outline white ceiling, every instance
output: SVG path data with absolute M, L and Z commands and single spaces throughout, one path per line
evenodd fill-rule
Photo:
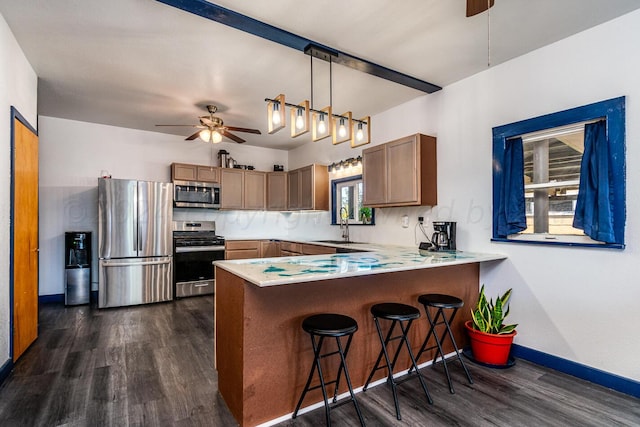
M 157 128 L 154 124 L 196 124 L 207 103 L 219 106 L 218 115 L 227 125 L 261 129 L 262 135 L 238 133 L 250 145 L 289 149 L 310 141 L 308 134 L 292 140 L 287 129 L 273 135 L 266 134 L 266 98 L 285 93 L 288 102 L 296 104 L 310 97 L 310 57 L 301 52 L 151 0 L 0 0 L 0 11 L 39 77 L 38 112 L 42 115 L 187 136 L 195 131 L 190 128 Z M 218 0 L 214 3 L 344 52 L 443 87 L 488 68 L 488 33 L 490 28 L 490 65 L 493 66 L 639 8 L 639 0 L 498 0 L 489 13 L 465 18 L 465 0 L 354 0 L 341 2 L 326 0 L 305 1 L 293 0 L 246 1 Z M 336 114 L 352 110 L 354 117 L 374 115 L 425 93 L 337 65 L 333 65 L 333 106 Z M 322 108 L 329 104 L 328 63 L 314 59 L 314 107 Z

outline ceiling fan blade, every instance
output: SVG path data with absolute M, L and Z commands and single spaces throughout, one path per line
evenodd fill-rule
M 219 129 L 218 132 L 219 132 L 226 137 L 238 143 L 243 143 L 246 141 L 245 140 L 235 135 L 230 133 L 225 129 Z
M 243 128 L 230 126 L 225 126 L 225 128 L 229 130 L 243 132 L 257 134 L 261 134 L 261 131 L 256 129 Z
M 467 0 L 466 17 L 470 17 L 483 12 L 494 5 L 494 0 Z
M 202 124 L 212 126 L 213 124 L 213 122 L 211 118 L 206 116 L 200 116 L 199 118 Z
M 189 141 L 194 140 L 198 138 L 201 131 L 199 131 L 195 133 L 184 139 Z

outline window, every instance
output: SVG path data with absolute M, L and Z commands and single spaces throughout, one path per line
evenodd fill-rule
M 338 225 L 341 215 L 345 215 L 350 225 L 375 225 L 375 213 L 373 208 L 364 207 L 362 203 L 363 201 L 363 188 L 362 175 L 358 175 L 344 178 L 332 180 L 332 225 Z M 344 212 L 341 208 L 345 208 Z
M 624 122 L 625 98 L 622 97 L 493 128 L 493 241 L 502 241 L 624 248 L 625 200 L 625 159 Z

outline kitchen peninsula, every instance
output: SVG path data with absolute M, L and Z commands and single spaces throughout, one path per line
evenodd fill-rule
M 436 252 L 421 256 L 416 248 L 368 245 L 351 245 L 352 249 L 370 250 L 370 252 L 341 253 L 325 255 L 222 261 L 216 262 L 215 330 L 216 336 L 216 361 L 219 389 L 229 408 L 241 426 L 254 426 L 292 413 L 306 380 L 313 355 L 309 338 L 299 325 L 306 316 L 323 312 L 341 313 L 353 317 L 359 324 L 347 361 L 354 387 L 361 387 L 373 365 L 380 346 L 369 309 L 375 303 L 390 301 L 416 305 L 417 296 L 424 293 L 437 292 L 455 295 L 464 300 L 467 307 L 475 303 L 479 289 L 479 266 L 481 262 L 505 259 L 503 255 L 460 252 Z M 468 309 L 462 309 L 452 325 L 458 344 L 466 343 L 462 324 L 471 317 Z M 412 329 L 411 338 L 414 346 L 419 346 L 427 331 L 426 320 L 421 318 Z M 305 400 L 305 406 L 322 401 L 320 390 L 314 390 Z M 408 356 L 397 363 L 396 372 L 408 369 Z M 421 358 L 421 362 L 429 361 L 430 353 Z M 325 375 L 335 375 L 330 366 Z M 385 373 L 380 371 L 375 378 L 380 379 Z M 340 393 L 346 391 L 346 386 L 341 386 Z

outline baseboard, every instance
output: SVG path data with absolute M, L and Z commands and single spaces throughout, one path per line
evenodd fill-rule
M 623 377 L 565 359 L 522 346 L 513 343 L 511 353 L 514 356 L 576 377 L 635 397 L 640 398 L 640 382 Z
M 60 303 L 64 304 L 65 300 L 65 294 L 52 294 L 50 295 L 41 295 L 37 298 L 40 304 L 51 303 Z M 98 291 L 96 290 L 90 292 L 90 301 L 97 301 L 98 297 Z
M 8 359 L 0 368 L 0 386 L 4 381 L 7 377 L 8 377 L 12 370 L 14 365 L 11 359 Z

